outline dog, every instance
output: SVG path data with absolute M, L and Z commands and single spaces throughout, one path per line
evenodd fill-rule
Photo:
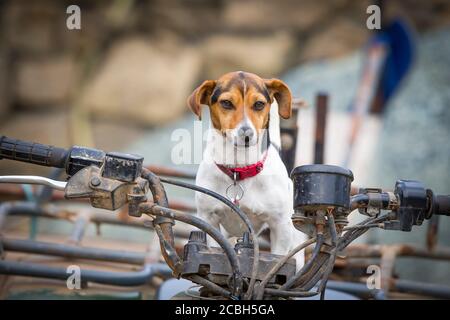
M 280 157 L 280 117 L 287 119 L 292 115 L 291 107 L 292 95 L 287 85 L 279 79 L 263 79 L 252 73 L 238 71 L 225 74 L 217 80 L 207 80 L 194 90 L 187 102 L 189 107 L 201 120 L 202 106 L 208 106 L 210 113 L 210 128 L 208 134 L 206 147 L 196 177 L 196 184 L 214 191 L 233 200 L 249 218 L 257 234 L 268 227 L 270 232 L 271 253 L 284 255 L 298 245 L 306 240 L 306 235 L 295 229 L 291 220 L 293 212 L 293 187 L 285 166 Z M 244 223 L 227 206 L 215 199 L 201 193 L 196 193 L 197 212 L 199 216 L 224 233 L 228 238 L 241 237 L 246 230 Z M 304 264 L 304 253 L 301 251 L 295 255 L 297 270 Z

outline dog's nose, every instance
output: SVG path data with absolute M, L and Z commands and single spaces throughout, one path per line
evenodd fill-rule
M 251 128 L 247 126 L 242 126 L 238 131 L 238 133 L 239 137 L 244 139 L 245 143 L 249 143 L 252 138 L 253 138 L 254 134 L 253 130 Z

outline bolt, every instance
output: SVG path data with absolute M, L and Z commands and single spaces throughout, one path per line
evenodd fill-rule
M 92 179 L 91 177 L 90 184 L 94 187 L 98 187 L 101 183 L 100 179 L 97 177 L 93 177 Z

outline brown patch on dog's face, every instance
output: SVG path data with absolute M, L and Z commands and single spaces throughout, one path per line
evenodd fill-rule
M 222 132 L 223 135 L 231 134 L 238 140 L 238 144 L 244 143 L 247 147 L 248 144 L 256 141 L 262 130 L 268 128 L 270 106 L 275 98 L 279 105 L 279 112 L 282 118 L 289 118 L 291 114 L 291 94 L 287 86 L 280 80 L 276 79 L 264 80 L 254 74 L 239 71 L 226 74 L 216 81 L 209 80 L 205 82 L 193 92 L 188 101 L 188 104 L 194 113 L 200 117 L 201 113 L 201 104 L 207 104 L 210 108 L 211 118 L 214 128 Z

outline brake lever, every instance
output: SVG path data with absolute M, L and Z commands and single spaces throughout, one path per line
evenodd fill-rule
M 55 180 L 40 176 L 24 175 L 18 175 L 0 176 L 0 183 L 30 184 L 37 185 L 44 185 L 64 192 L 67 199 L 72 199 L 89 198 L 92 206 L 98 208 L 110 210 L 115 210 L 129 203 L 129 214 L 133 216 L 141 216 L 136 205 L 147 200 L 146 194 L 148 193 L 149 189 L 148 181 L 142 178 L 138 178 L 131 182 L 122 181 L 104 177 L 101 173 L 101 168 L 94 166 L 89 166 L 80 170 L 66 182 Z
M 7 183 L 24 184 L 45 185 L 57 190 L 64 191 L 66 187 L 67 183 L 62 181 L 55 180 L 40 176 L 24 175 L 10 175 L 6 176 L 0 176 L 0 183 Z

